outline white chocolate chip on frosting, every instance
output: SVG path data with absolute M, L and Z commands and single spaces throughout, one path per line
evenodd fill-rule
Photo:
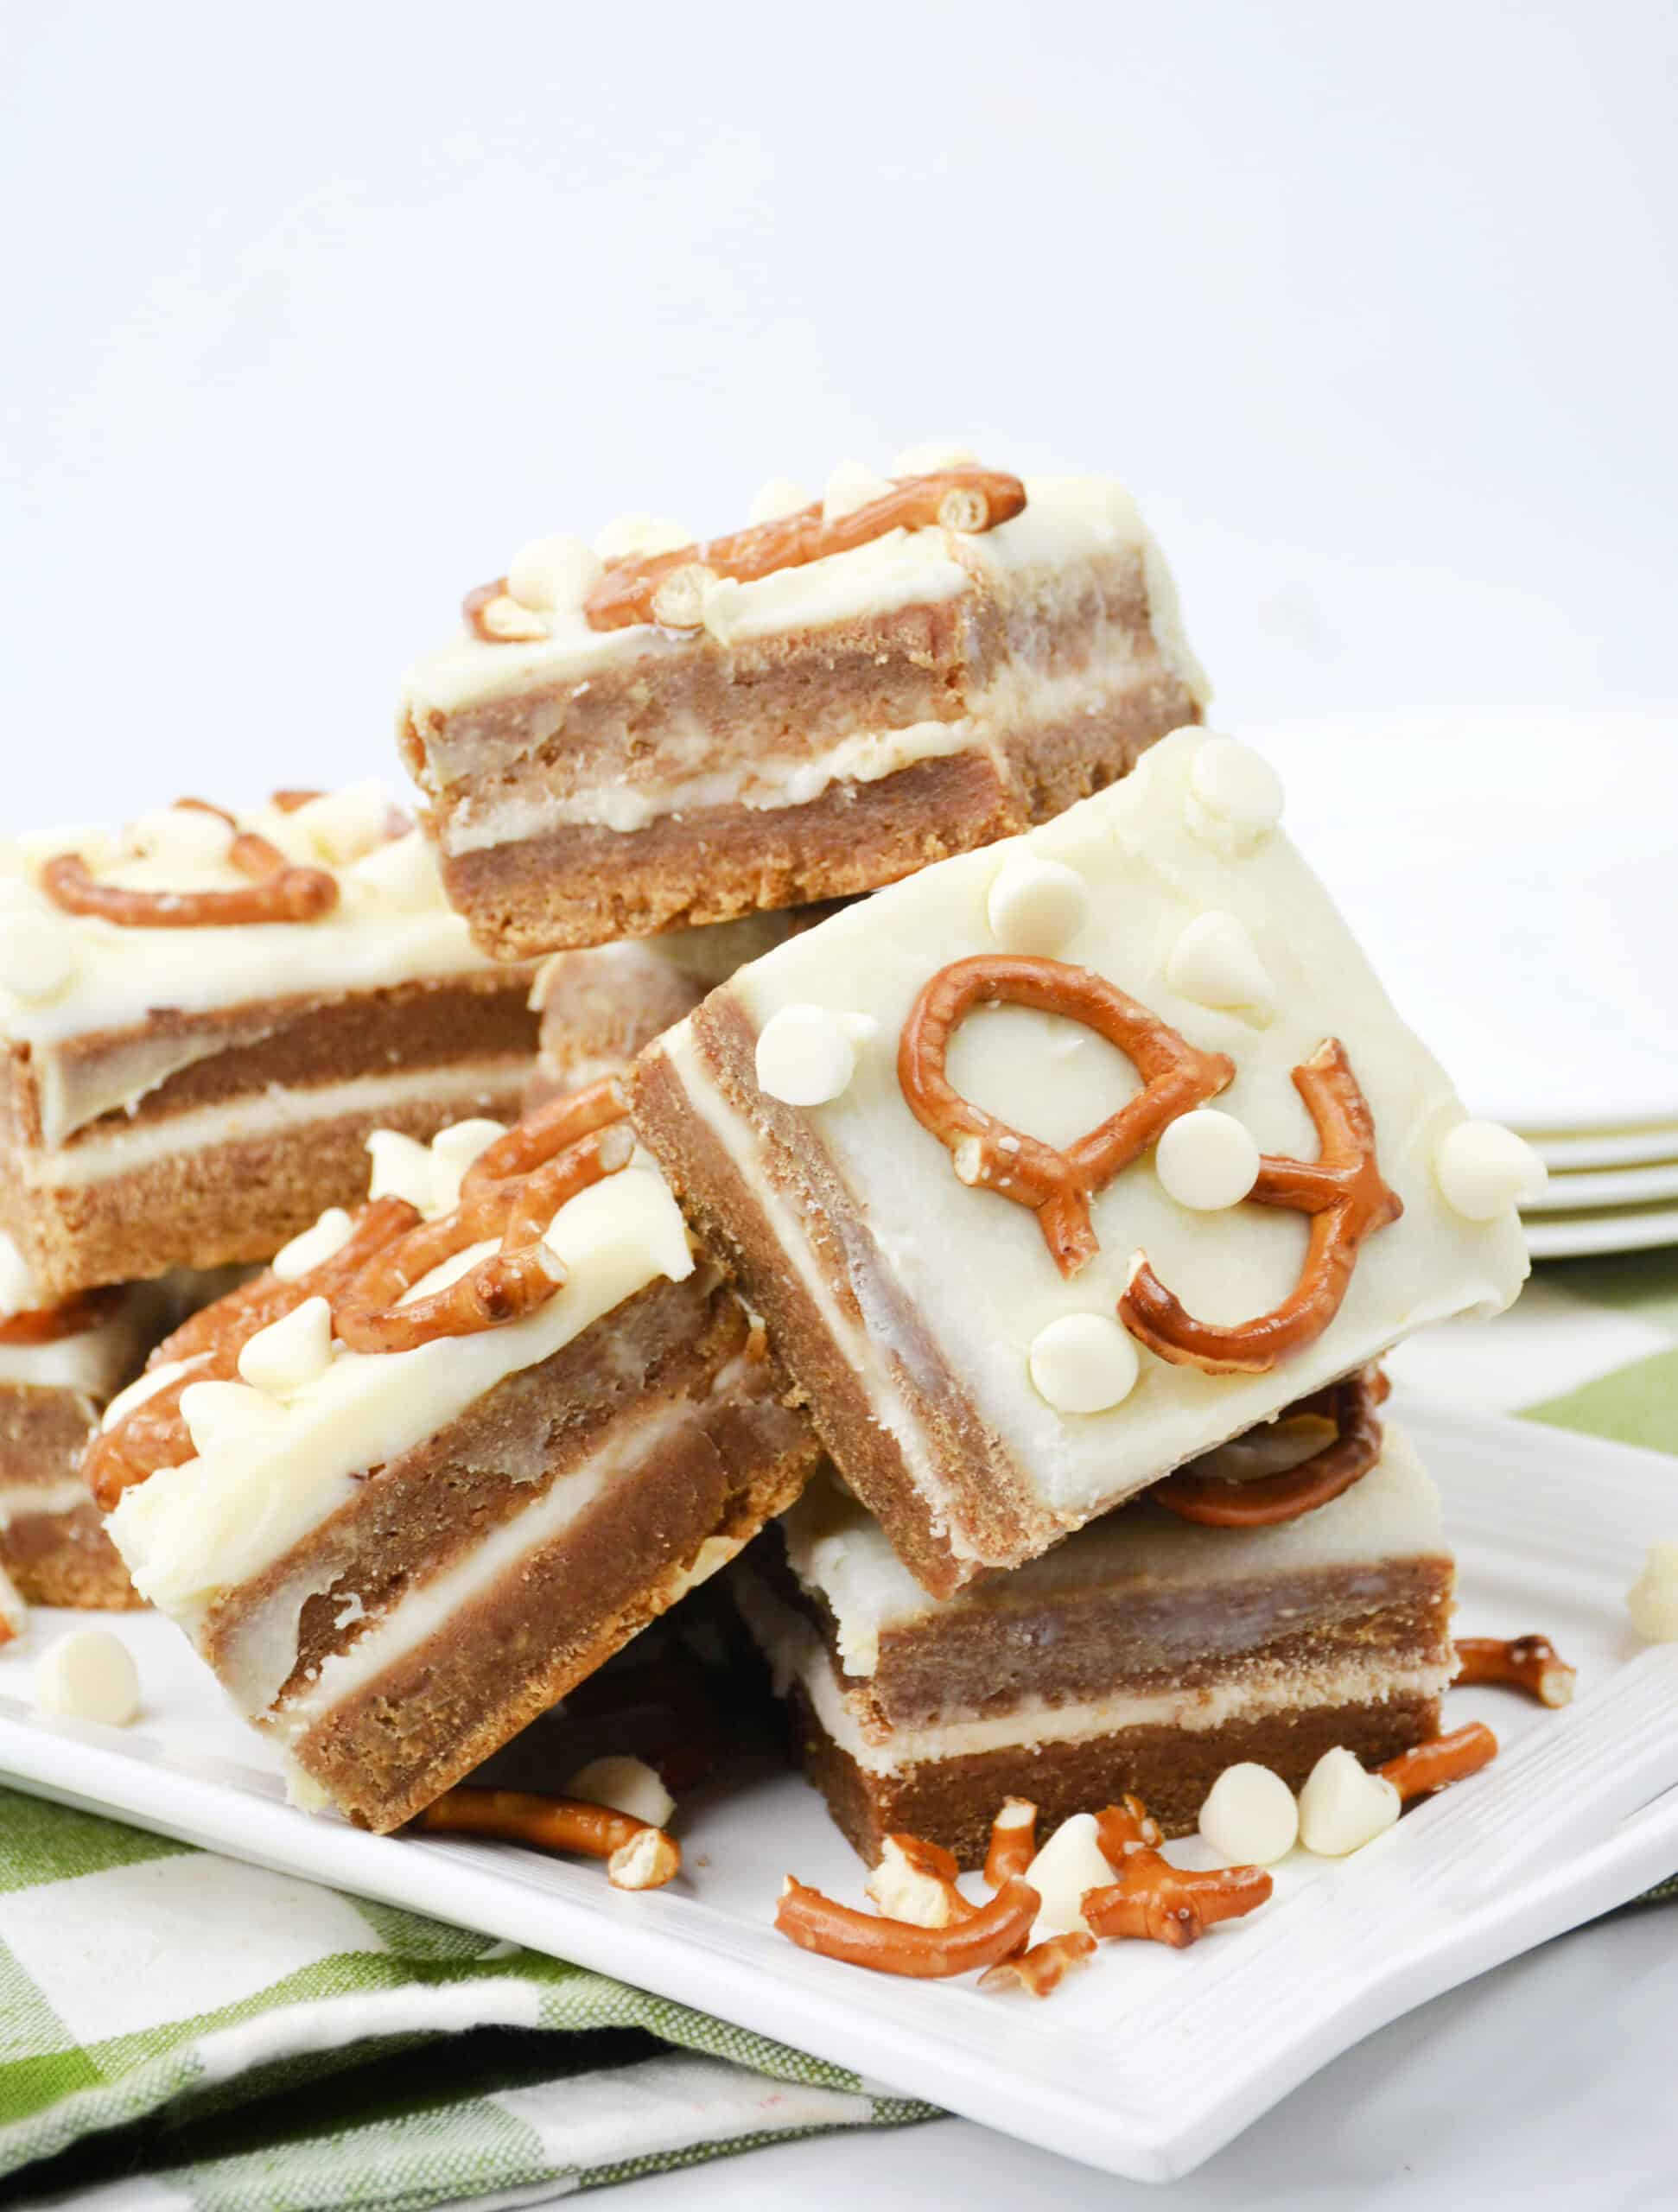
M 398 1196 L 425 1212 L 431 1209 L 434 1189 L 431 1154 L 428 1147 L 400 1132 L 376 1128 L 365 1140 L 365 1147 L 372 1159 L 368 1196 L 373 1201 L 388 1195 Z
M 220 1380 L 207 1380 L 188 1384 L 181 1393 L 180 1407 L 195 1454 L 203 1458 L 264 1434 L 272 1434 L 283 1418 L 283 1411 L 268 1395 L 247 1383 Z
M 24 914 L 8 919 L 0 935 L 0 985 L 27 1003 L 43 1003 L 55 997 L 73 979 L 79 964 L 70 931 L 48 918 Z
M 34 1677 L 35 1700 L 40 1710 L 57 1716 L 118 1727 L 128 1726 L 139 1712 L 139 1681 L 135 1662 L 125 1644 L 108 1630 L 89 1627 L 73 1630 L 54 1640 L 36 1664 Z
M 392 797 L 387 786 L 376 779 L 370 779 L 323 794 L 296 809 L 289 817 L 293 829 L 305 835 L 320 857 L 333 868 L 344 867 L 363 859 L 388 842 L 393 809 Z
M 823 518 L 825 523 L 837 520 L 889 494 L 894 488 L 891 481 L 859 461 L 843 460 L 831 472 L 825 486 L 823 504 Z
M 534 541 L 522 548 L 507 568 L 507 593 L 524 607 L 543 613 L 569 613 L 578 610 L 603 573 L 602 558 L 582 539 L 557 534 Z
M 988 894 L 987 914 L 994 937 L 1007 953 L 1049 957 L 1058 953 L 1082 927 L 1089 913 L 1089 893 L 1083 878 L 1065 864 L 1017 852 L 1004 861 Z
M 1479 1224 L 1494 1220 L 1511 1207 L 1528 1202 L 1541 1192 L 1546 1181 L 1546 1168 L 1536 1152 L 1514 1132 L 1499 1124 L 1484 1121 L 1465 1121 L 1450 1130 L 1441 1142 L 1435 1160 L 1435 1176 L 1446 1202 L 1463 1217 Z
M 695 543 L 693 533 L 677 521 L 642 512 L 630 512 L 613 518 L 596 537 L 594 550 L 603 563 L 644 558 L 684 549 Z
M 940 474 L 950 470 L 980 466 L 977 454 L 970 449 L 955 442 L 928 442 L 907 447 L 893 458 L 890 473 L 894 479 Z
M 1297 1840 L 1300 1825 L 1299 1806 L 1293 1792 L 1276 1772 L 1255 1762 L 1243 1762 L 1228 1767 L 1218 1776 L 1200 1809 L 1198 1824 L 1200 1836 L 1226 1865 L 1271 1865 L 1286 1856 Z
M 1649 1546 L 1640 1575 L 1627 1593 L 1627 1605 L 1634 1626 L 1639 1634 L 1649 1642 L 1678 1642 L 1678 1541 L 1662 1540 Z
M 1261 1158 L 1258 1145 L 1244 1125 L 1230 1114 L 1204 1107 L 1184 1114 L 1167 1125 L 1159 1140 L 1155 1155 L 1156 1172 L 1163 1189 L 1179 1204 L 1195 1211 L 1218 1211 L 1238 1204 L 1250 1193 L 1258 1177 Z
M 1311 1771 L 1299 1798 L 1300 1840 L 1306 1849 L 1319 1855 L 1342 1857 L 1363 1847 L 1397 1821 L 1402 1802 L 1397 1788 L 1384 1777 L 1367 1771 L 1349 1748 L 1337 1747 L 1323 1754 Z
M 1198 915 L 1182 929 L 1167 961 L 1166 978 L 1172 988 L 1195 1003 L 1215 1010 L 1238 1010 L 1261 1024 L 1268 1022 L 1275 1009 L 1274 987 L 1245 925 L 1231 913 L 1213 910 Z
M 1232 854 L 1250 849 L 1262 841 L 1281 820 L 1284 804 L 1284 790 L 1274 767 L 1256 751 L 1230 738 L 1210 735 L 1198 747 L 1189 764 L 1190 828 L 1204 839 Z
M 433 1202 L 441 1211 L 451 1211 L 459 1201 L 461 1183 L 467 1170 L 480 1154 L 505 1133 L 505 1124 L 487 1117 L 474 1117 L 451 1125 L 438 1133 L 431 1141 Z
M 1031 1379 L 1039 1395 L 1058 1412 L 1090 1414 L 1107 1410 L 1126 1399 L 1138 1379 L 1141 1361 L 1133 1340 L 1115 1319 L 1098 1313 L 1065 1314 L 1040 1329 L 1031 1346 L 1027 1362 Z
M 353 863 L 348 880 L 377 906 L 396 912 L 419 912 L 442 906 L 442 894 L 436 863 L 423 832 L 416 827 L 400 837 L 381 843 Z
M 324 1373 L 331 1360 L 332 1317 L 327 1299 L 315 1295 L 251 1337 L 240 1349 L 236 1364 L 245 1382 L 270 1396 L 283 1398 L 305 1388 Z
M 770 1018 L 756 1041 L 755 1063 L 758 1084 L 770 1096 L 793 1106 L 808 1107 L 829 1103 L 842 1095 L 855 1076 L 857 1046 L 874 1036 L 877 1026 L 872 1017 L 849 1014 L 801 1002 L 781 1008 Z
M 124 846 L 130 852 L 188 868 L 213 868 L 225 861 L 236 831 L 219 815 L 206 809 L 176 804 L 141 813 L 128 823 L 123 837 Z
M 1089 1891 L 1112 1884 L 1115 1872 L 1098 1847 L 1096 1819 L 1090 1813 L 1077 1813 L 1062 1822 L 1039 1849 L 1023 1877 L 1039 1896 L 1039 1910 L 1030 1938 L 1035 1943 L 1053 1936 L 1085 1929 L 1081 1902 Z
M 349 1213 L 340 1206 L 325 1210 L 314 1224 L 283 1246 L 270 1263 L 271 1272 L 283 1281 L 294 1281 L 332 1258 L 350 1240 L 353 1225 Z
M 751 502 L 748 516 L 750 524 L 759 524 L 781 519 L 813 504 L 810 493 L 800 482 L 789 477 L 779 475 L 761 486 Z

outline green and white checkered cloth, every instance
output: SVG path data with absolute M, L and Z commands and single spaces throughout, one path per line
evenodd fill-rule
M 219 2212 L 332 2206 L 401 2212 L 459 2200 L 518 2204 L 817 2132 L 931 2118 L 933 2108 L 716 2019 L 547 1957 L 175 1844 L 114 1822 L 0 1790 L 0 2177 L 33 2167 L 21 2186 L 85 2204 Z M 1657 1449 L 1678 1451 L 1678 1251 L 1547 1267 L 1513 1313 L 1489 1329 L 1446 1329 L 1402 1351 L 1395 1364 L 1411 1386 L 1480 1410 L 1525 1410 L 1536 1419 Z M 1554 1395 L 1531 1404 L 1533 1375 L 1548 1377 Z

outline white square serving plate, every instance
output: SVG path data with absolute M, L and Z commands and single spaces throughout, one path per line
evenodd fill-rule
M 70 1616 L 37 1615 L 25 1647 L 0 1657 L 0 1774 L 26 1789 L 279 1870 L 548 1951 L 746 2025 L 1034 2143 L 1134 2179 L 1165 2180 L 1192 2170 L 1319 2068 L 1389 2019 L 1678 1872 L 1678 1646 L 1642 1646 L 1623 1602 L 1649 1541 L 1678 1527 L 1678 1462 L 1541 1427 L 1405 1402 L 1397 1408 L 1443 1489 L 1459 1564 L 1464 1634 L 1548 1633 L 1580 1672 L 1576 1703 L 1557 1714 L 1497 1691 L 1452 1693 L 1449 1720 L 1488 1719 L 1503 1747 L 1489 1772 L 1411 1811 L 1396 1828 L 1352 1859 L 1284 1861 L 1270 1904 L 1183 1954 L 1141 1942 L 1103 1946 L 1092 1967 L 1046 2002 L 877 1976 L 804 1954 L 773 1932 L 772 1916 L 785 1872 L 860 1904 L 861 1868 L 803 1781 L 780 1773 L 694 1795 L 678 1819 L 686 1871 L 667 1891 L 634 1895 L 613 1891 L 598 1866 L 459 1839 L 372 1836 L 286 1806 L 276 1763 L 168 1624 L 149 1615 L 106 1616 L 140 1662 L 145 1709 L 125 1732 L 51 1720 L 32 1708 L 30 1658 Z M 1171 1847 L 1185 1863 L 1211 1863 L 1199 1845 Z

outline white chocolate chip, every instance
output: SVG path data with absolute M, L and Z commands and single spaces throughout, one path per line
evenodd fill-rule
M 3 1567 L 0 1566 L 0 1644 L 17 1640 L 26 1633 L 28 1623 L 28 1606 Z
M 666 1827 L 675 1809 L 675 1802 L 655 1770 L 636 1757 L 607 1755 L 588 1763 L 570 1777 L 564 1788 L 563 1795 L 622 1812 L 658 1828 Z
M 404 1198 L 426 1213 L 432 1209 L 434 1186 L 429 1147 L 401 1133 L 377 1128 L 365 1141 L 372 1161 L 368 1194 L 372 1200 L 390 1194 Z
M 272 1273 L 283 1281 L 295 1281 L 334 1256 L 352 1237 L 353 1226 L 350 1214 L 340 1206 L 325 1210 L 314 1224 L 283 1246 L 270 1264 Z
M 1367 1771 L 1349 1748 L 1337 1747 L 1321 1755 L 1299 1796 L 1300 1840 L 1306 1849 L 1319 1855 L 1343 1857 L 1364 1847 L 1397 1821 L 1402 1802 L 1397 1789 L 1384 1777 Z
M 1089 911 L 1089 893 L 1084 881 L 1071 868 L 1019 851 L 1004 861 L 990 887 L 986 912 L 993 936 L 1006 952 L 1050 957 L 1059 952 L 1084 925 Z
M 810 493 L 803 485 L 789 477 L 782 476 L 771 479 L 760 488 L 749 507 L 749 522 L 758 524 L 781 519 L 813 504 Z
M 1499 1124 L 1484 1121 L 1465 1121 L 1450 1130 L 1441 1142 L 1435 1160 L 1435 1178 L 1448 1205 L 1463 1217 L 1477 1223 L 1490 1222 L 1514 1207 L 1531 1201 L 1544 1187 L 1547 1169 L 1537 1153 L 1514 1132 Z
M 864 1881 L 864 1892 L 883 1916 L 919 1927 L 935 1929 L 950 1925 L 957 1910 L 945 1884 L 912 1865 L 894 1837 L 886 1837 L 880 1860 Z
M 108 1402 L 101 1417 L 101 1431 L 109 1432 L 152 1396 L 189 1373 L 196 1360 L 167 1361 L 148 1369 Z
M 241 1348 L 237 1361 L 238 1373 L 245 1382 L 268 1395 L 282 1399 L 306 1388 L 325 1372 L 331 1361 L 332 1316 L 327 1299 L 315 1295 L 250 1338 Z
M 110 1630 L 90 1627 L 73 1630 L 54 1640 L 36 1664 L 34 1677 L 35 1701 L 41 1711 L 58 1716 L 116 1727 L 129 1726 L 139 1710 L 139 1681 L 135 1662 L 126 1646 Z
M 891 481 L 859 461 L 844 460 L 836 466 L 828 478 L 823 499 L 823 521 L 834 522 L 889 494 L 894 487 Z
M 225 862 L 236 830 L 219 815 L 206 809 L 176 804 L 144 812 L 128 823 L 122 842 L 127 851 L 188 868 L 213 868 Z
M 755 1063 L 758 1084 L 770 1096 L 795 1106 L 810 1107 L 830 1102 L 842 1095 L 855 1076 L 857 1046 L 873 1037 L 877 1026 L 872 1017 L 836 1012 L 816 1005 L 800 1003 L 785 1007 L 770 1017 L 756 1041 Z
M 461 1182 L 468 1168 L 489 1147 L 505 1133 L 505 1125 L 487 1116 L 463 1120 L 442 1129 L 431 1141 L 433 1204 L 442 1211 L 451 1211 L 458 1203 Z
M 1065 1314 L 1040 1329 L 1031 1346 L 1027 1362 L 1031 1379 L 1040 1397 L 1058 1411 L 1069 1414 L 1094 1414 L 1111 1408 L 1128 1395 L 1138 1378 L 1141 1362 L 1134 1342 L 1115 1319 L 1098 1313 Z
M 0 1230 L 0 1319 L 22 1312 L 35 1310 L 40 1302 L 29 1268 L 18 1245 L 10 1235 Z
M 1053 1936 L 1085 1929 L 1081 1902 L 1089 1891 L 1111 1885 L 1115 1872 L 1098 1847 L 1096 1821 L 1091 1814 L 1079 1813 L 1064 1821 L 1037 1852 L 1023 1878 L 1039 1894 L 1039 1910 L 1030 1937 L 1033 1944 Z
M 893 478 L 913 477 L 940 474 L 955 469 L 979 467 L 978 456 L 971 450 L 957 443 L 930 442 L 907 447 L 894 456 L 889 467 Z
M 293 810 L 288 819 L 293 830 L 306 836 L 321 860 L 330 867 L 343 867 L 361 860 L 388 842 L 393 808 L 392 794 L 382 782 L 370 779 L 319 797 Z
M 1179 935 L 1167 962 L 1166 978 L 1172 988 L 1197 1004 L 1211 1008 L 1243 1011 L 1260 1022 L 1268 1021 L 1275 1008 L 1275 988 L 1245 925 L 1234 914 L 1211 910 L 1193 918 Z
M 180 1407 L 195 1454 L 203 1459 L 275 1433 L 284 1418 L 283 1409 L 264 1392 L 244 1382 L 209 1379 L 188 1384 L 181 1394 Z
M 1167 1125 L 1156 1144 L 1155 1167 L 1162 1188 L 1179 1204 L 1195 1211 L 1217 1211 L 1236 1205 L 1249 1194 L 1259 1175 L 1261 1159 L 1258 1145 L 1246 1127 L 1230 1114 L 1204 1107 L 1184 1114 Z
M 693 533 L 678 522 L 642 512 L 630 512 L 613 518 L 594 540 L 594 550 L 603 563 L 654 556 L 659 554 L 683 550 L 695 543 Z
M 718 582 L 715 571 L 701 562 L 689 562 L 671 570 L 658 581 L 651 597 L 651 620 L 664 627 L 689 631 L 703 626 L 708 590 Z
M 417 827 L 401 836 L 379 845 L 356 861 L 349 872 L 349 880 L 358 890 L 382 907 L 398 912 L 421 912 L 443 904 L 441 880 L 435 858 L 423 832 Z
M 1639 1634 L 1650 1642 L 1678 1642 L 1678 1541 L 1662 1540 L 1649 1546 L 1640 1575 L 1627 1593 L 1627 1604 L 1632 1624 Z
M 478 626 L 490 639 L 499 642 L 533 642 L 550 635 L 550 619 L 503 592 L 480 606 L 475 617 Z
M 508 594 L 525 607 L 543 613 L 570 613 L 580 609 L 586 597 L 601 578 L 604 566 L 600 556 L 582 539 L 557 534 L 534 541 L 523 547 L 508 567 L 506 580 Z
M 42 1003 L 54 997 L 71 982 L 79 965 L 73 931 L 47 917 L 22 914 L 9 918 L 0 934 L 0 985 L 27 1003 Z
M 1286 1856 L 1299 1838 L 1300 1810 L 1293 1791 L 1276 1772 L 1257 1763 L 1243 1762 L 1228 1767 L 1218 1776 L 1201 1808 L 1198 1822 L 1200 1836 L 1226 1865 L 1271 1865 Z
M 1284 790 L 1274 768 L 1256 751 L 1228 737 L 1211 736 L 1199 744 L 1189 763 L 1190 825 L 1194 833 L 1231 852 L 1249 850 L 1261 842 L 1280 823 L 1284 805 Z

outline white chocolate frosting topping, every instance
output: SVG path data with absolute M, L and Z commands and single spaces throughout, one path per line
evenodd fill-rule
M 492 963 L 472 946 L 466 923 L 446 904 L 436 865 L 419 830 L 388 836 L 397 802 L 384 785 L 370 782 L 325 795 L 289 812 L 265 804 L 235 815 L 239 829 L 264 836 L 295 866 L 328 871 L 338 881 L 338 903 L 315 920 L 142 928 L 63 910 L 48 897 L 40 880 L 46 861 L 64 852 L 79 853 L 99 883 L 147 892 L 183 893 L 249 889 L 251 881 L 226 858 L 234 831 L 213 814 L 177 805 L 155 810 L 119 833 L 86 826 L 35 834 L 0 845 L 0 1038 L 36 1046 L 141 1025 L 159 1007 L 198 1014 L 296 994 L 359 990 L 490 969 Z
M 1398 1016 L 1326 893 L 1275 823 L 1278 792 L 1268 765 L 1192 728 L 1161 741 L 1123 781 L 1025 837 L 939 864 L 840 913 L 740 971 L 724 988 L 760 1035 L 794 1005 L 876 1022 L 841 1094 L 802 1110 L 863 1214 L 893 1283 L 1048 1511 L 1071 1526 L 1380 1353 L 1419 1327 L 1457 1313 L 1500 1312 L 1516 1296 L 1528 1264 L 1513 1203 L 1478 1221 L 1446 1200 L 1434 1164 L 1465 1112 L 1444 1071 Z M 1097 1251 L 1070 1276 L 1059 1273 L 1031 1210 L 964 1180 L 961 1145 L 952 1154 L 911 1114 L 898 1079 L 898 1039 L 919 993 L 949 963 L 997 952 L 998 882 L 1021 882 L 1021 859 L 1051 863 L 1083 881 L 1088 906 L 1057 957 L 1124 990 L 1201 1052 L 1226 1053 L 1236 1073 L 1167 1166 L 1147 1151 L 1092 1198 Z M 1339 1039 L 1373 1116 L 1379 1169 L 1404 1211 L 1363 1241 L 1342 1306 L 1325 1332 L 1262 1373 L 1212 1374 L 1142 1351 L 1139 1378 L 1102 1411 L 1077 1409 L 1097 1388 L 1086 1362 L 1070 1410 L 1056 1408 L 1033 1377 L 1032 1350 L 1063 1316 L 1115 1313 L 1139 1249 L 1193 1315 L 1230 1325 L 1268 1313 L 1295 1289 L 1307 1235 L 1302 1214 L 1239 1199 L 1255 1150 L 1314 1162 L 1319 1141 L 1291 1077 L 1328 1037 Z M 1089 1028 L 1058 1015 L 1007 1004 L 976 1008 L 953 1034 L 947 1069 L 954 1090 L 1015 1130 L 1062 1147 L 1102 1124 L 1139 1086 L 1131 1062 Z M 938 1475 L 896 1385 L 918 1356 L 862 1288 L 868 1327 L 849 1331 L 850 1353 L 937 1510 Z M 1225 946 L 1249 946 L 1275 1001 L 1262 1023 L 1204 980 L 1181 973 L 1184 932 L 1210 914 Z M 669 1033 L 664 1047 L 759 1196 L 777 1203 L 759 1169 L 750 1131 L 703 1083 L 685 1023 Z

